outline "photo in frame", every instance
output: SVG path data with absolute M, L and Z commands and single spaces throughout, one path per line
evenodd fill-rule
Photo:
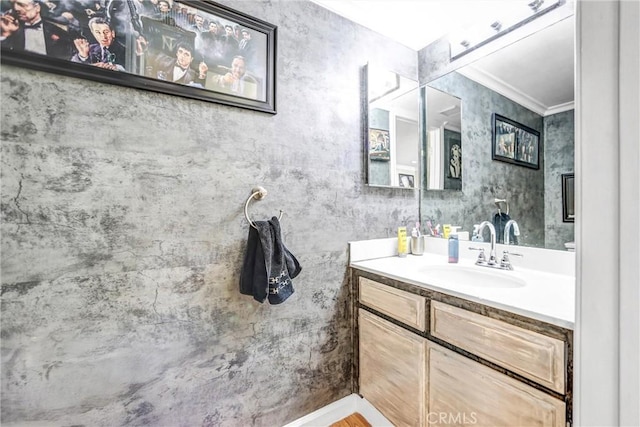
M 276 114 L 275 99 L 276 26 L 208 0 L 194 1 L 152 0 L 115 0 L 99 1 L 77 0 L 14 0 L 0 2 L 3 36 L 0 42 L 2 63 L 135 88 L 153 91 Z
M 410 174 L 405 174 L 399 173 L 398 175 L 399 185 L 400 187 L 407 188 L 415 188 L 414 181 L 414 175 Z
M 444 162 L 443 181 L 445 190 L 462 190 L 462 152 L 461 133 L 456 131 L 445 128 L 443 132 L 444 138 Z
M 563 218 L 563 222 L 575 222 L 575 188 L 574 173 L 561 174 L 562 184 L 562 196 Z
M 371 160 L 386 161 L 390 161 L 390 135 L 388 130 L 369 128 L 369 156 Z
M 502 116 L 494 113 L 492 116 L 492 159 L 500 161 L 514 164 L 534 169 L 539 169 L 540 143 L 540 133 L 536 130 Z

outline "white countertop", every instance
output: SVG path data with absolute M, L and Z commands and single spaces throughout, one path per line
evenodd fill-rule
M 507 287 L 467 286 L 439 279 L 430 279 L 425 271 L 430 266 L 449 266 L 447 256 L 427 252 L 421 256 L 408 255 L 403 258 L 397 256 L 355 261 L 349 266 L 429 289 L 497 308 L 569 329 L 573 329 L 575 320 L 575 276 L 545 272 L 516 266 L 512 272 L 476 266 L 473 259 L 461 258 L 457 265 L 466 268 L 488 270 L 492 273 L 521 279 L 526 282 L 526 286 L 509 288 Z

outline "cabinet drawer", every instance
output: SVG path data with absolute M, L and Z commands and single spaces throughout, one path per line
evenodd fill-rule
M 517 426 L 524 427 L 565 427 L 566 415 L 566 406 L 564 402 L 517 380 L 431 342 L 427 342 L 428 373 L 427 408 L 427 421 L 429 426 L 467 425 L 477 427 Z
M 360 276 L 359 281 L 359 302 L 373 309 L 405 324 L 421 331 L 425 331 L 426 315 L 426 303 L 424 297 L 406 292 L 374 281 Z
M 563 341 L 515 326 L 511 324 L 436 301 L 431 301 L 430 333 L 434 336 L 534 381 L 559 393 L 565 394 L 565 345 Z

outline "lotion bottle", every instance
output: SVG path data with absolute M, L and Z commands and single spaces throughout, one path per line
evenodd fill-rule
M 398 256 L 401 257 L 406 257 L 408 252 L 407 241 L 407 231 L 406 227 L 402 226 L 403 227 L 398 227 Z

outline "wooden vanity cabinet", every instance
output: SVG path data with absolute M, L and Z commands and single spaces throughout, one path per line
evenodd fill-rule
M 571 332 L 551 325 L 539 326 L 540 322 L 510 314 L 486 315 L 501 311 L 455 297 L 364 272 L 355 271 L 352 276 L 357 288 L 357 339 L 359 392 L 396 426 L 431 426 L 444 425 L 567 427 L 571 420 Z

